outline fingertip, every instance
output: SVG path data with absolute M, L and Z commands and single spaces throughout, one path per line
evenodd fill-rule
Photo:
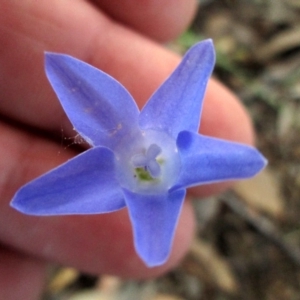
M 252 121 L 246 109 L 235 95 L 219 82 L 213 78 L 209 82 L 207 89 L 204 104 L 200 127 L 200 132 L 205 135 L 212 136 L 232 141 L 253 145 L 254 143 L 254 131 Z
M 99 6 L 109 14 L 112 18 L 122 22 L 135 30 L 156 40 L 164 42 L 175 38 L 186 29 L 194 17 L 197 9 L 197 0 L 166 0 L 162 1 L 158 0 L 151 0 L 143 1 L 139 0 L 135 1 L 129 0 L 123 0 L 122 2 L 114 0 L 94 0 Z

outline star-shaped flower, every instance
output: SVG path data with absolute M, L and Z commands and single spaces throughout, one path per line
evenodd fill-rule
M 260 171 L 266 164 L 264 157 L 253 147 L 197 134 L 206 86 L 214 66 L 215 56 L 211 39 L 197 44 L 188 51 L 177 68 L 152 96 L 140 113 L 135 102 L 127 90 L 118 82 L 107 74 L 81 61 L 67 55 L 46 53 L 46 74 L 74 128 L 92 147 L 64 164 L 23 186 L 16 194 L 11 203 L 14 208 L 26 214 L 35 215 L 96 214 L 112 212 L 127 207 L 133 227 L 135 248 L 142 260 L 150 267 L 163 264 L 169 256 L 174 234 L 187 187 L 227 180 L 248 178 Z

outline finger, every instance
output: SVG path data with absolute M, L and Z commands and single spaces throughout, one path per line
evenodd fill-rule
M 42 51 L 47 50 L 68 53 L 90 62 L 108 72 L 121 81 L 133 94 L 141 106 L 153 91 L 160 84 L 179 62 L 179 58 L 153 43 L 118 25 L 113 23 L 84 2 L 68 3 L 68 1 L 52 1 L 50 10 L 46 1 L 39 1 L 39 5 L 30 1 L 2 1 L 3 15 L 0 38 L 2 43 L 1 72 L 2 112 L 14 118 L 42 128 L 59 130 L 66 120 L 43 74 L 43 64 Z M 21 217 L 12 217 L 13 212 L 7 212 L 7 199 L 12 197 L 12 191 L 6 198 L 0 219 L 2 223 L 0 236 L 8 242 L 38 253 L 51 259 L 88 268 L 92 271 L 106 270 L 111 272 L 124 264 L 131 264 L 123 269 L 128 274 L 135 275 L 140 274 L 138 270 L 141 263 L 134 255 L 130 237 L 131 232 L 129 221 L 122 215 L 90 217 L 84 222 L 85 226 L 80 226 L 77 217 L 67 218 L 53 218 L 51 222 L 47 219 L 28 219 L 19 221 Z M 213 109 L 212 117 L 217 118 L 220 124 L 228 127 L 232 136 L 236 133 L 236 116 L 222 115 L 223 112 L 228 113 L 225 106 L 240 108 L 235 98 L 230 95 L 224 97 L 212 90 L 207 98 L 207 105 L 213 105 L 220 110 Z M 188 204 L 185 204 L 181 221 L 187 223 L 185 235 L 179 235 L 183 227 L 179 227 L 174 249 L 175 255 L 184 252 L 191 236 L 192 219 Z M 55 161 L 45 165 L 45 157 L 51 157 L 46 146 L 32 156 L 32 161 L 22 164 L 32 179 L 38 172 L 42 160 L 44 168 L 50 168 L 62 162 Z M 119 235 L 113 236 L 102 228 L 120 228 L 119 217 L 126 224 Z M 38 248 L 30 246 L 35 239 L 29 239 L 32 228 L 41 228 L 41 234 L 33 233 L 39 244 Z M 17 181 L 13 172 L 8 177 L 15 181 L 7 181 L 13 191 L 25 181 Z M 95 251 L 99 255 L 100 249 L 103 257 L 110 258 L 96 263 L 89 261 L 89 257 L 95 258 Z M 14 219 L 13 226 L 17 229 L 12 237 L 4 225 Z M 127 251 L 128 260 L 121 260 L 118 245 L 122 245 Z M 240 124 L 241 128 L 249 126 L 245 114 L 239 117 L 243 120 Z M 99 241 L 111 239 L 117 244 L 104 243 L 99 246 Z M 82 242 L 87 245 L 87 252 L 76 245 Z M 77 246 L 76 256 L 69 257 L 69 253 Z M 52 239 L 45 241 L 48 232 L 52 232 Z M 58 234 L 62 226 L 66 228 L 63 235 Z M 176 248 L 176 243 L 182 238 L 182 246 Z M 39 154 L 49 154 L 38 161 Z M 22 111 L 15 111 L 16 106 L 22 107 Z M 219 133 L 218 128 L 212 128 L 212 132 Z M 17 158 L 10 158 L 17 164 Z M 112 222 L 110 226 L 104 227 L 108 222 Z M 37 226 L 42 222 L 47 222 L 42 226 Z M 24 16 L 30 16 L 29 20 L 24 19 Z M 66 241 L 67 234 L 71 237 Z M 172 262 L 177 261 L 173 256 Z M 23 149 L 24 145 L 18 149 Z
M 25 135 L 21 132 L 4 125 L 0 125 L 0 142 L 6 143 L 6 147 L 0 149 L 0 157 L 5 158 L 0 161 L 1 174 L 0 189 L 0 240 L 6 244 L 21 249 L 32 255 L 48 260 L 75 267 L 83 271 L 96 274 L 105 273 L 114 274 L 126 277 L 135 277 L 144 278 L 160 274 L 175 265 L 187 251 L 194 233 L 194 220 L 190 202 L 186 202 L 183 208 L 174 243 L 173 251 L 169 260 L 163 267 L 148 269 L 138 257 L 133 246 L 132 230 L 126 209 L 114 213 L 88 216 L 40 217 L 26 216 L 14 210 L 9 206 L 9 202 L 18 186 L 61 163 L 75 154 L 70 151 L 63 151 L 57 144 L 29 135 Z
M 45 267 L 44 263 L 26 256 L 7 249 L 5 249 L 0 246 L 0 299 L 11 300 L 19 299 L 28 300 L 36 300 L 40 299 L 40 298 L 44 284 L 45 276 Z
M 244 106 L 240 105 L 238 98 L 231 93 L 228 89 L 213 78 L 209 82 L 206 94 L 206 101 L 204 101 L 203 113 L 200 126 L 200 132 L 209 136 L 213 136 L 233 141 L 238 141 L 247 144 L 254 144 L 254 135 L 252 122 Z
M 4 114 L 20 121 L 49 130 L 59 130 L 69 124 L 44 74 L 43 59 L 43 51 L 47 50 L 68 53 L 86 61 L 107 72 L 120 81 L 133 95 L 141 107 L 153 92 L 179 63 L 179 57 L 154 43 L 111 21 L 103 14 L 86 3 L 79 0 L 75 3 L 68 0 L 62 2 L 57 0 L 51 1 L 41 0 L 38 4 L 28 0 L 21 1 L 15 0 L 5 0 L 0 3 L 0 9 L 4 12 L 1 19 L 0 36 L 1 51 L 0 62 L 0 86 L 1 94 L 0 111 Z M 252 137 L 251 125 L 245 112 L 235 97 L 216 82 L 212 82 L 208 88 L 203 115 L 202 132 L 239 141 L 251 141 Z M 70 136 L 75 134 L 69 130 Z M 16 106 L 23 109 L 16 110 Z
M 194 16 L 196 11 L 197 3 L 195 0 L 167 0 L 163 1 L 155 0 L 146 1 L 134 0 L 136 1 L 129 0 L 125 0 L 121 2 L 117 0 L 94 0 L 105 12 L 113 18 L 146 35 L 160 41 L 165 41 L 173 39 L 181 33 L 188 25 Z

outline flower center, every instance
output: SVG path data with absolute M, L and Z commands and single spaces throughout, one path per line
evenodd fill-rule
M 176 141 L 166 133 L 164 132 L 152 130 L 139 132 L 129 139 L 128 137 L 119 144 L 115 152 L 117 161 L 116 168 L 116 174 L 121 186 L 137 193 L 152 194 L 164 193 L 173 186 L 179 174 L 181 165 L 180 159 L 176 145 Z
M 149 148 L 147 149 L 146 153 L 142 153 L 136 154 L 132 157 L 132 163 L 136 169 L 136 173 L 140 180 L 154 180 L 154 178 L 158 178 L 160 176 L 161 172 L 161 168 L 156 158 L 161 152 L 161 148 L 157 145 L 155 144 L 151 144 Z

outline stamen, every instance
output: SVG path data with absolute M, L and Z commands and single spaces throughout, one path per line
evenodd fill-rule
M 147 165 L 147 157 L 145 155 L 141 154 L 137 154 L 133 156 L 131 160 L 133 165 L 135 166 L 133 167 L 143 167 Z
M 162 150 L 159 146 L 155 144 L 151 144 L 148 149 L 147 152 L 146 156 L 149 158 L 153 158 L 153 159 L 157 157 L 161 152 Z
M 149 161 L 147 165 L 147 170 L 149 170 L 149 172 L 153 178 L 158 178 L 160 176 L 161 172 L 161 168 L 158 162 L 154 159 L 154 160 Z
M 146 130 L 144 131 L 132 133 L 133 141 L 132 143 L 128 143 L 128 138 L 124 139 L 124 141 L 120 142 L 119 147 L 116 151 L 116 174 L 121 186 L 133 192 L 145 194 L 157 194 L 167 192 L 174 183 L 178 176 L 181 168 L 181 163 L 175 140 L 163 131 Z
M 133 156 L 131 160 L 134 167 L 139 168 L 144 168 L 145 172 L 149 173 L 150 177 L 154 178 L 158 178 L 159 177 L 161 173 L 161 169 L 159 164 L 156 159 L 156 157 L 160 154 L 162 150 L 159 146 L 155 144 L 151 144 L 148 149 L 147 148 L 146 154 L 140 154 L 140 153 Z

